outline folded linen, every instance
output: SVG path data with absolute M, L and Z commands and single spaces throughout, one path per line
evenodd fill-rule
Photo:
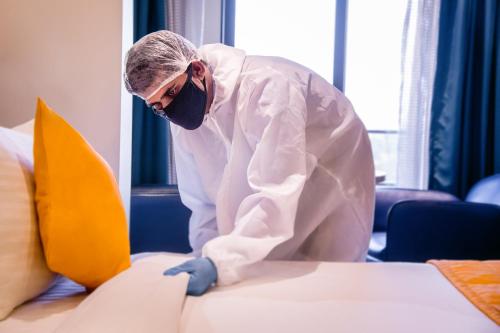
M 429 263 L 435 265 L 444 276 L 472 303 L 500 326 L 500 260 L 477 261 L 471 260 L 430 260 Z

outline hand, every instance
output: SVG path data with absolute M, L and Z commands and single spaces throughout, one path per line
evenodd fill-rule
M 187 291 L 187 295 L 199 296 L 206 292 L 211 285 L 217 280 L 217 271 L 215 266 L 211 260 L 206 257 L 199 258 L 190 260 L 178 266 L 166 270 L 162 275 L 173 276 L 185 271 L 190 274 Z

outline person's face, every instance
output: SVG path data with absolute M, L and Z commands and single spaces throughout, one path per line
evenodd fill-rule
M 174 98 L 175 98 L 186 82 L 188 76 L 186 72 L 184 72 L 172 80 L 162 84 L 154 90 L 150 89 L 147 90 L 144 95 L 139 95 L 145 102 L 147 106 L 152 108 L 155 112 L 163 109 L 171 103 Z M 202 81 L 205 73 L 204 65 L 199 61 L 192 61 L 192 81 L 202 90 L 204 90 Z

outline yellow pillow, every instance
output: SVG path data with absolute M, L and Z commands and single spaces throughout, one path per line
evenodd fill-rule
M 43 100 L 38 99 L 35 121 L 34 144 L 34 169 L 36 189 L 35 195 L 40 227 L 40 232 L 48 267 L 53 271 L 62 274 L 87 287 L 93 289 L 130 266 L 130 251 L 125 211 L 120 196 L 117 184 L 110 168 L 105 161 L 76 130 L 71 127 L 67 122 L 48 107 Z

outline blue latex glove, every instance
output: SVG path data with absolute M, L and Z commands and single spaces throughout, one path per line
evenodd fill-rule
M 199 296 L 206 292 L 212 284 L 216 282 L 217 278 L 217 271 L 215 266 L 211 260 L 207 257 L 203 257 L 190 260 L 178 266 L 169 269 L 164 272 L 163 275 L 172 276 L 176 275 L 182 272 L 186 272 L 190 274 L 187 291 L 187 295 Z

